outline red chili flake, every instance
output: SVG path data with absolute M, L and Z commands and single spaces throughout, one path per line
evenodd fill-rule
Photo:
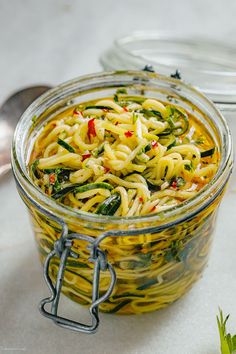
M 152 207 L 151 211 L 150 209 L 151 212 L 156 210 L 157 208 L 155 205 L 154 207 Z
M 175 181 L 173 181 L 171 185 L 175 190 L 177 187 L 177 182 Z
M 80 111 L 79 113 L 76 108 L 73 110 L 73 115 L 79 115 Z
M 139 202 L 141 203 L 145 202 L 144 201 L 142 197 L 139 197 Z
M 51 173 L 49 176 L 49 180 L 50 184 L 54 185 L 56 181 L 56 177 L 55 173 Z
M 130 111 L 128 110 L 127 107 L 123 107 L 123 110 L 126 112 Z
M 84 116 L 82 111 L 81 111 L 78 112 L 80 113 L 83 118 Z
M 124 133 L 127 138 L 132 137 L 133 136 L 133 132 L 131 131 L 127 131 Z
M 107 173 L 110 171 L 110 168 L 106 167 L 105 165 L 104 168 L 104 172 Z
M 115 125 L 118 125 L 120 123 L 116 122 Z
M 54 122 L 50 122 L 48 126 L 50 126 L 51 129 L 55 128 L 57 124 Z
M 158 144 L 157 141 L 153 140 L 151 143 L 152 147 L 155 148 L 159 145 Z
M 88 134 L 89 140 L 91 136 L 95 137 L 96 136 L 95 123 L 95 118 L 93 118 L 89 120 L 88 123 Z
M 82 157 L 82 161 L 83 161 L 88 158 L 92 156 L 91 155 L 90 153 L 86 154 L 83 154 Z

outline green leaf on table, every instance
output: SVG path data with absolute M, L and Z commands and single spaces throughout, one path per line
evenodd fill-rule
M 236 335 L 233 335 L 233 336 L 229 333 L 227 333 L 226 326 L 226 324 L 229 318 L 229 316 L 228 314 L 224 320 L 222 309 L 219 309 L 219 316 L 217 316 L 217 321 L 220 338 L 221 350 L 221 354 L 232 354 L 236 353 Z

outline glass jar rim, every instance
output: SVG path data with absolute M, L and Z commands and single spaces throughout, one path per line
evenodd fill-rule
M 196 214 L 214 200 L 214 188 L 225 184 L 229 177 L 232 167 L 232 144 L 230 131 L 224 118 L 212 102 L 205 96 L 193 87 L 181 81 L 154 73 L 138 71 L 117 71 L 115 72 L 106 72 L 96 73 L 79 77 L 61 84 L 45 93 L 30 105 L 19 120 L 14 136 L 12 147 L 12 165 L 14 175 L 18 184 L 25 193 L 33 200 L 37 200 L 37 204 L 47 210 L 51 210 L 65 219 L 71 218 L 96 223 L 108 223 L 114 225 L 121 225 L 144 223 L 148 223 L 157 221 L 162 223 L 163 227 L 170 223 L 164 221 L 174 217 L 181 221 L 184 215 L 185 220 L 187 213 L 189 218 Z M 126 217 L 104 216 L 94 214 L 75 210 L 54 200 L 48 196 L 39 188 L 37 188 L 31 179 L 27 170 L 27 164 L 24 157 L 24 141 L 28 132 L 32 126 L 32 118 L 40 107 L 43 113 L 42 107 L 49 107 L 60 97 L 66 98 L 68 94 L 77 94 L 82 92 L 89 87 L 102 88 L 106 79 L 111 86 L 118 83 L 121 85 L 122 81 L 132 83 L 134 78 L 142 80 L 147 80 L 155 82 L 164 82 L 189 91 L 200 99 L 213 110 L 215 115 L 221 123 L 227 137 L 224 147 L 225 152 L 224 157 L 221 161 L 217 172 L 208 185 L 201 190 L 193 197 L 175 207 L 172 207 L 161 212 L 139 216 Z

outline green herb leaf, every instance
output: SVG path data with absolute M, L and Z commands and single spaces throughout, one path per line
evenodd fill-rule
M 181 80 L 181 75 L 179 70 L 177 68 L 174 74 L 173 72 L 170 76 L 172 78 L 178 79 Z
M 137 288 L 137 290 L 144 290 L 152 286 L 153 285 L 157 284 L 158 283 L 157 278 L 155 279 L 151 279 L 147 281 L 142 285 Z
M 191 162 L 190 164 L 185 164 L 184 167 L 186 170 L 192 172 L 193 171 L 193 167 Z
M 96 149 L 92 152 L 93 156 L 98 157 L 103 151 L 104 153 L 104 144 L 101 145 Z
M 121 302 L 111 310 L 107 312 L 111 313 L 115 313 L 117 312 L 122 308 L 128 304 L 132 301 L 131 299 L 127 299 Z
M 55 173 L 57 176 L 59 182 L 61 183 L 69 180 L 70 174 L 70 173 L 75 171 L 75 170 L 68 168 L 64 168 L 65 167 L 61 168 L 47 169 L 45 169 L 42 171 L 47 174 Z
M 162 116 L 160 112 L 150 109 L 141 109 L 140 112 L 141 113 L 147 118 L 155 117 L 160 119 L 161 117 L 162 119 Z
M 120 94 L 124 94 L 127 95 L 127 90 L 124 88 L 120 88 L 118 89 L 117 89 L 115 94 L 114 94 L 113 98 L 116 103 L 119 102 L 119 96 Z M 127 102 L 125 102 L 125 104 L 127 104 Z M 124 103 L 124 102 L 123 101 L 122 105 Z
M 228 314 L 224 320 L 222 309 L 219 309 L 219 316 L 217 316 L 217 321 L 220 338 L 221 352 L 221 354 L 232 354 L 236 352 L 236 335 L 233 335 L 233 336 L 229 333 L 227 333 L 226 326 L 226 324 L 229 318 L 229 316 Z
M 34 125 L 37 119 L 37 116 L 35 115 L 34 115 L 31 120 L 32 120 L 32 121 Z
M 133 114 L 133 122 L 134 124 L 137 120 L 138 118 L 138 116 L 134 111 Z
M 152 148 L 151 144 L 147 144 L 144 148 L 144 151 L 145 153 L 151 150 Z
M 198 137 L 195 141 L 195 144 L 200 145 L 204 143 L 205 139 L 203 136 Z
M 68 151 L 72 153 L 76 152 L 75 151 L 74 148 L 63 140 L 59 138 L 57 142 L 57 143 Z
M 108 110 L 108 111 L 112 109 L 112 108 L 106 106 L 98 105 L 89 105 L 91 106 L 87 106 L 85 107 L 86 111 L 88 109 L 103 109 Z
M 55 182 L 53 186 L 53 192 L 57 193 L 58 192 L 61 190 L 61 185 L 58 179 L 58 176 L 56 176 L 56 178 Z
M 184 178 L 180 177 L 173 177 L 170 182 L 171 186 L 173 182 L 176 182 L 176 187 L 180 187 L 185 185 L 186 184 L 186 180 L 185 182 Z
M 150 266 L 152 262 L 151 257 L 152 259 L 152 254 L 150 253 L 145 254 L 141 253 L 136 257 L 139 259 L 133 259 L 128 262 L 128 268 L 131 269 L 142 268 Z
M 186 183 L 187 182 L 183 179 L 185 178 L 179 177 L 176 178 L 177 186 L 178 187 L 180 187 L 185 185 Z
M 152 65 L 147 65 L 149 64 L 145 65 L 145 67 L 141 70 L 143 71 L 155 73 L 155 71 Z
M 215 146 L 214 148 L 204 151 L 201 152 L 201 158 L 206 157 L 212 156 L 213 155 L 215 151 Z
M 180 252 L 183 248 L 182 244 L 180 240 L 173 240 L 171 244 L 169 250 L 166 252 L 165 257 L 166 260 L 169 261 L 173 260 L 173 259 L 178 262 L 181 262 L 181 259 L 179 255 Z
M 127 90 L 124 88 L 120 88 L 116 90 L 116 94 L 118 95 L 119 94 L 127 94 Z
M 37 167 L 39 163 L 39 159 L 36 159 L 31 166 L 31 170 L 35 177 L 38 178 L 39 178 L 38 172 L 37 171 Z
M 161 187 L 160 189 L 160 185 L 156 185 L 152 183 L 148 180 L 146 179 L 147 184 L 149 191 L 153 192 L 160 191 Z

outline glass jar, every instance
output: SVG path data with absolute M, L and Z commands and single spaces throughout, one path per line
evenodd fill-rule
M 232 149 L 231 136 L 225 120 L 212 102 L 192 87 L 178 80 L 153 73 L 137 71 L 116 72 L 95 74 L 78 78 L 61 85 L 47 92 L 33 103 L 23 115 L 15 131 L 12 153 L 12 163 L 18 191 L 28 208 L 41 261 L 44 265 L 44 276 L 52 294 L 40 303 L 41 312 L 56 323 L 64 327 L 79 331 L 90 333 L 96 330 L 99 322 L 98 309 L 105 312 L 123 314 L 135 314 L 157 310 L 166 306 L 183 296 L 200 277 L 208 259 L 218 207 L 222 197 L 232 169 Z M 158 213 L 143 216 L 127 217 L 101 216 L 74 210 L 51 199 L 32 183 L 27 166 L 32 146 L 36 136 L 46 121 L 71 106 L 85 101 L 112 96 L 119 87 L 125 87 L 129 95 L 144 95 L 165 101 L 171 97 L 187 110 L 193 110 L 198 119 L 203 123 L 213 137 L 221 157 L 218 171 L 209 184 L 194 197 L 179 205 Z M 65 295 L 79 303 L 90 307 L 92 324 L 86 325 L 59 316 L 57 312 L 61 289 Z M 51 304 L 51 310 L 46 309 L 47 303 Z
M 228 110 L 236 110 L 236 49 L 224 43 L 202 38 L 198 38 L 178 36 L 172 32 L 138 31 L 117 39 L 113 42 L 112 46 L 105 51 L 100 58 L 100 62 L 106 71 L 115 70 L 141 70 L 147 65 L 160 74 L 168 76 L 173 75 L 178 70 L 183 80 L 198 88 L 213 101 L 222 105 Z

